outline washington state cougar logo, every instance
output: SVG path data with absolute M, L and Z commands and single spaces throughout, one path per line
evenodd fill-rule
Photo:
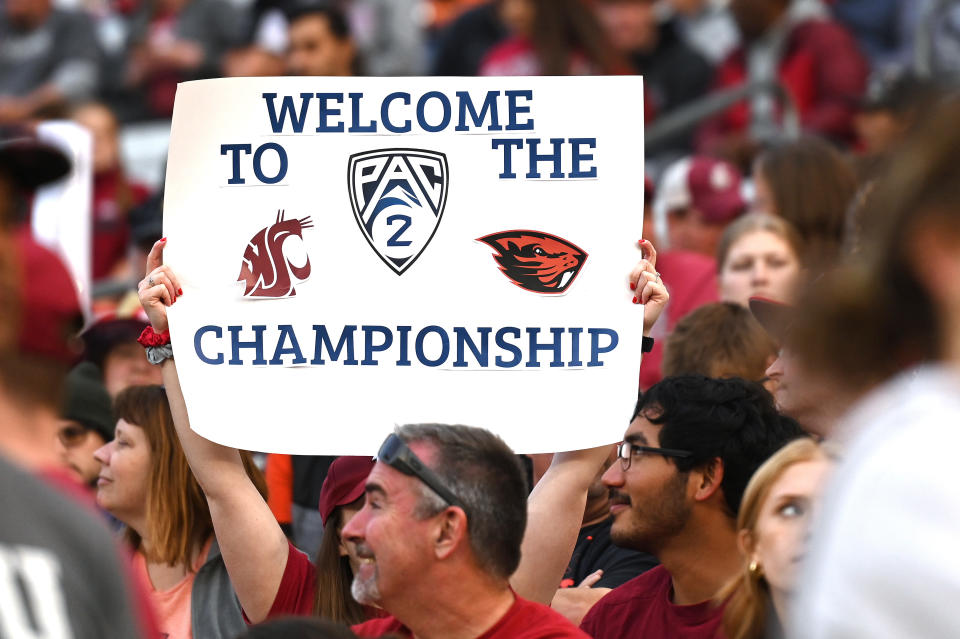
M 355 218 L 361 230 L 371 247 L 386 265 L 399 275 L 403 274 L 418 258 L 432 239 L 440 223 L 446 202 L 448 181 L 448 166 L 445 154 L 421 149 L 383 149 L 351 155 L 348 164 L 348 189 Z
M 313 227 L 310 217 L 298 219 L 284 219 L 284 211 L 278 211 L 275 223 L 259 231 L 249 242 L 243 255 L 241 268 L 237 281 L 245 283 L 244 297 L 279 298 L 296 296 L 294 277 L 297 283 L 305 280 L 310 276 L 311 268 L 309 257 L 304 255 L 303 265 L 297 266 L 289 259 L 284 251 L 284 242 L 294 236 L 301 239 L 303 230 Z
M 582 249 L 562 238 L 542 232 L 527 230 L 515 230 L 491 234 L 477 239 L 497 251 L 494 257 L 502 272 L 515 284 L 529 291 L 546 294 L 556 294 L 565 292 L 581 269 L 588 255 Z

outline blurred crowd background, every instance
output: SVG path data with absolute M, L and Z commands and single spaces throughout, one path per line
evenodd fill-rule
M 91 265 L 95 316 L 123 307 L 123 296 L 142 274 L 146 251 L 161 234 L 162 188 L 169 123 L 178 82 L 202 78 L 291 74 L 325 76 L 642 74 L 646 99 L 637 113 L 646 123 L 645 174 L 652 179 L 649 236 L 660 249 L 688 249 L 714 260 L 722 226 L 749 209 L 785 216 L 806 243 L 817 235 L 837 244 L 852 221 L 844 214 L 890 148 L 943 92 L 948 92 L 960 73 L 960 3 L 938 0 L 3 0 L 0 18 L 0 125 L 68 117 L 90 130 L 94 139 Z M 697 219 L 680 220 L 679 211 L 691 208 L 685 182 L 691 156 L 729 161 L 715 175 L 701 166 L 707 185 L 733 186 L 742 200 L 696 210 Z M 809 214 L 791 193 L 821 200 L 806 207 L 832 209 Z
M 657 248 L 648 280 L 665 284 L 670 299 L 648 331 L 655 344 L 643 360 L 635 425 L 655 423 L 639 412 L 650 392 L 663 409 L 673 386 L 705 394 L 691 434 L 721 421 L 712 389 L 754 393 L 770 418 L 849 448 L 832 489 L 800 612 L 798 637 L 942 637 L 957 634 L 952 612 L 960 571 L 954 561 L 960 497 L 952 478 L 960 412 L 956 368 L 960 360 L 960 113 L 960 0 L 0 0 L 0 348 L 18 341 L 15 356 L 0 357 L 0 446 L 5 456 L 52 479 L 97 487 L 99 504 L 128 529 L 138 571 L 167 565 L 192 574 L 210 551 L 214 530 L 203 494 L 173 436 L 179 400 L 168 400 L 171 364 L 151 367 L 137 339 L 149 324 L 135 292 L 150 250 L 162 235 L 163 175 L 177 83 L 200 78 L 293 75 L 314 76 L 643 75 L 644 141 L 637 140 L 636 177 L 645 197 L 623 205 L 643 218 L 643 237 Z M 352 470 L 328 457 L 257 455 L 264 477 L 245 452 L 234 464 L 250 477 L 249 505 L 266 492 L 274 518 L 301 549 L 314 553 L 335 597 L 310 609 L 340 621 L 358 622 L 368 613 L 349 596 L 350 567 L 339 528 L 360 509 L 369 460 Z M 734 529 L 735 505 L 710 525 L 685 513 L 711 506 L 701 499 L 677 516 L 683 530 L 702 528 L 671 566 L 671 553 L 655 554 L 676 580 L 690 564 L 722 558 L 730 565 L 699 585 L 709 596 L 739 571 L 725 631 L 731 639 L 766 636 L 764 609 L 785 616 L 771 562 L 764 574 L 734 541 L 734 530 L 758 535 L 757 512 L 785 467 L 835 457 L 807 441 L 760 474 Z M 60 152 L 25 141 L 24 130 L 55 120 L 71 120 L 91 132 L 90 296 L 81 347 L 74 274 L 22 232 L 44 196 L 33 189 L 66 176 L 71 164 Z M 619 512 L 651 491 L 624 473 L 646 453 L 684 457 L 689 451 L 640 445 L 627 437 L 596 474 L 583 519 L 583 544 L 593 541 L 591 513 L 610 514 L 610 485 L 623 489 Z M 603 629 L 620 618 L 602 606 L 584 618 L 601 594 L 589 600 L 552 599 L 554 607 L 598 638 L 645 634 L 626 622 L 622 635 Z M 17 543 L 65 527 L 47 518 L 62 509 L 18 489 L 0 490 L 3 512 L 38 512 L 42 522 L 18 532 Z M 131 439 L 149 437 L 140 466 L 183 483 L 172 490 L 143 471 L 132 482 L 140 492 L 117 489 Z M 69 574 L 76 593 L 101 584 L 89 567 Z M 176 520 L 187 493 L 199 514 L 193 526 Z M 808 533 L 801 526 L 786 550 L 792 567 Z M 550 459 L 525 458 L 531 480 L 544 473 Z M 720 534 L 725 551 L 713 554 L 698 543 Z M 191 604 L 185 599 L 160 615 L 180 620 Z M 703 607 L 714 626 L 720 623 L 719 607 Z M 153 537 L 147 554 L 136 524 Z M 84 362 L 59 386 L 82 350 Z M 63 555 L 105 562 L 69 548 Z M 228 607 L 232 618 L 243 628 L 238 606 Z M 673 544 L 668 526 L 657 544 Z M 651 549 L 627 539 L 633 551 Z

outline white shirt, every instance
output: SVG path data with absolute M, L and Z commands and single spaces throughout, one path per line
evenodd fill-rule
M 930 366 L 906 373 L 877 389 L 853 409 L 842 425 L 841 437 L 850 444 L 826 492 L 821 519 L 815 530 L 789 636 L 805 639 L 839 639 L 843 638 L 900 639 L 960 637 L 960 375 L 951 369 Z

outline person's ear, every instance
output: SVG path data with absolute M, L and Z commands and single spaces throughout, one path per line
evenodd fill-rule
M 747 529 L 742 529 L 738 532 L 737 539 L 737 543 L 739 551 L 744 557 L 751 558 L 755 544 L 752 533 Z
M 705 501 L 709 499 L 720 490 L 724 475 L 723 463 L 721 458 L 717 457 L 711 460 L 695 473 L 697 480 L 697 484 L 694 494 L 695 501 Z
M 455 506 L 450 506 L 437 516 L 437 524 L 434 540 L 434 548 L 437 559 L 445 559 L 451 556 L 456 550 L 467 538 L 467 517 L 462 508 Z

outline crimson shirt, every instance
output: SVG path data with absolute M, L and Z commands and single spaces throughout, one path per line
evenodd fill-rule
M 855 41 L 845 29 L 836 22 L 825 20 L 808 20 L 795 25 L 790 32 L 778 68 L 778 77 L 792 97 L 799 112 L 803 128 L 828 138 L 841 141 L 851 141 L 854 137 L 852 121 L 858 102 L 865 90 L 869 68 Z M 723 135 L 746 130 L 750 117 L 748 104 L 744 100 L 708 122 L 700 132 L 699 148 L 707 151 Z M 717 68 L 713 89 L 720 90 L 738 86 L 747 79 L 746 50 L 741 45 Z
M 476 639 L 588 639 L 590 638 L 558 613 L 541 604 L 529 601 L 517 596 L 513 605 L 495 625 L 481 635 Z M 394 617 L 373 620 L 351 627 L 359 637 L 380 637 L 389 633 L 395 633 L 412 639 L 413 635 L 401 622 Z
M 724 608 L 711 601 L 690 605 L 679 605 L 671 603 L 672 583 L 670 575 L 663 566 L 658 566 L 611 591 L 592 607 L 581 623 L 581 629 L 594 639 L 624 639 L 638 637 L 668 637 L 672 639 L 716 639 L 722 636 L 720 628 Z
M 658 254 L 656 266 L 670 294 L 670 299 L 661 317 L 654 326 L 651 335 L 655 340 L 652 352 L 643 355 L 640 371 L 640 388 L 646 390 L 662 379 L 661 366 L 665 341 L 679 320 L 701 306 L 718 301 L 717 267 L 714 258 L 688 251 L 673 250 Z
M 515 603 L 501 620 L 477 639 L 590 639 L 558 613 L 545 606 L 516 597 Z M 268 619 L 288 615 L 312 615 L 316 577 L 315 568 L 306 555 L 290 545 L 286 567 L 272 607 L 268 614 Z M 395 633 L 412 638 L 412 634 L 394 616 L 370 620 L 353 627 L 353 631 L 361 637 L 380 637 L 388 633 Z

